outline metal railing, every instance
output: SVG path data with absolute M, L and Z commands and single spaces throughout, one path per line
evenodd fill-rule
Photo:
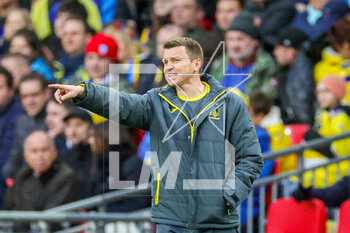
M 61 233 L 67 232 L 79 232 L 83 230 L 87 232 L 105 232 L 104 229 L 107 223 L 124 222 L 132 222 L 139 225 L 142 223 L 150 223 L 151 215 L 149 209 L 132 213 L 115 214 L 111 213 L 75 213 L 70 211 L 86 209 L 104 206 L 110 202 L 122 200 L 134 195 L 146 195 L 150 193 L 150 188 L 145 186 L 140 189 L 134 190 L 120 190 L 107 193 L 75 202 L 53 208 L 41 212 L 27 211 L 0 211 L 0 222 L 14 222 L 19 221 L 33 223 L 38 227 L 40 233 L 48 232 L 48 223 L 55 222 L 66 223 L 81 222 L 89 222 L 89 226 L 76 226 L 61 231 Z M 282 188 L 282 197 L 290 196 L 291 186 L 290 177 L 295 176 L 301 178 L 306 171 L 315 171 L 317 168 L 326 167 L 331 164 L 338 164 L 343 161 L 350 159 L 350 156 L 334 158 L 329 160 L 325 163 L 309 168 L 304 168 L 303 151 L 306 149 L 311 149 L 323 145 L 329 144 L 334 141 L 350 137 L 350 131 L 343 134 L 328 138 L 322 138 L 309 141 L 299 145 L 290 147 L 281 151 L 271 152 L 264 154 L 264 160 L 274 159 L 289 155 L 294 153 L 298 155 L 298 166 L 296 170 L 259 179 L 255 181 L 253 187 L 259 190 L 259 212 L 258 229 L 253 229 L 253 194 L 251 193 L 248 198 L 248 211 L 247 232 L 251 233 L 255 232 L 264 233 L 265 227 L 265 216 L 266 190 L 268 186 L 271 186 L 271 197 L 272 201 L 276 200 L 280 195 L 278 193 L 279 184 Z M 151 226 L 149 229 L 143 232 L 152 232 Z

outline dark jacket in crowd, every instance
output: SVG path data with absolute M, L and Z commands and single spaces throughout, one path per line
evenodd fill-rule
M 78 181 L 79 186 L 81 191 L 81 197 L 79 198 L 84 198 L 89 197 L 93 195 L 92 186 L 92 153 L 89 144 L 78 143 L 80 144 L 75 145 L 65 153 L 59 156 L 59 160 L 71 167 L 71 169 L 75 171 Z
M 140 178 L 143 162 L 137 155 L 137 150 L 131 146 L 123 145 L 125 146 L 120 146 L 119 155 L 120 157 L 119 164 L 115 164 L 115 166 L 119 166 L 120 175 L 119 179 L 122 181 L 135 181 L 135 186 L 137 186 Z M 94 185 L 95 195 L 113 191 L 117 191 L 114 189 L 110 189 L 109 182 L 110 177 L 109 170 L 109 164 L 108 153 L 103 156 L 94 156 L 97 158 L 96 175 L 94 179 Z M 109 203 L 107 209 L 111 212 L 128 212 L 137 210 L 149 207 L 151 207 L 151 195 L 149 194 L 147 195 L 143 194 L 141 195 L 136 195 L 124 200 Z
M 347 5 L 344 0 L 331 0 L 323 7 L 322 12 L 322 16 L 318 19 L 314 25 L 310 25 L 307 19 L 308 15 L 307 11 L 301 13 L 297 13 L 291 24 L 291 27 L 299 28 L 307 34 L 312 41 L 316 40 L 323 34 L 328 32 L 331 27 L 336 21 L 344 16 L 348 13 L 350 13 L 350 9 Z
M 20 101 L 18 101 L 16 97 L 13 97 L 7 104 L 7 105 L 0 109 L 0 164 L 0 168 L 1 170 L 6 161 L 9 156 L 11 148 L 13 144 L 15 136 L 15 128 L 17 120 L 20 116 L 24 115 L 24 112 L 22 107 Z
M 293 193 L 293 197 L 298 201 L 304 200 L 308 200 L 312 198 L 317 198 L 321 200 L 329 207 L 338 207 L 344 202 L 348 199 L 350 199 L 350 175 L 343 177 L 343 179 L 339 181 L 335 184 L 333 186 L 322 189 L 310 188 L 305 188 L 301 186 Z
M 296 58 L 294 62 L 288 67 L 281 68 L 277 76 L 279 85 L 278 92 L 278 96 L 279 104 L 281 111 L 281 116 L 284 124 L 307 124 L 312 125 L 314 117 L 313 104 L 315 100 L 314 87 L 314 83 L 312 66 L 309 60 L 303 51 L 299 50 Z
M 4 177 L 14 178 L 18 170 L 22 167 L 24 163 L 23 154 L 23 144 L 27 136 L 32 132 L 36 130 L 46 130 L 47 128 L 45 121 L 46 114 L 45 107 L 43 107 L 42 111 L 37 115 L 33 118 L 27 115 L 23 115 L 19 117 L 16 123 L 15 134 L 13 145 L 11 149 L 10 155 L 4 166 L 2 170 Z
M 4 206 L 4 210 L 23 210 L 40 211 L 44 210 L 77 200 L 79 196 L 79 191 L 77 184 L 77 180 L 73 170 L 66 165 L 57 161 L 48 169 L 48 170 L 39 176 L 35 175 L 33 170 L 26 164 L 19 170 L 12 187 L 7 190 Z M 14 226 L 15 232 L 28 232 L 28 225 L 19 223 Z

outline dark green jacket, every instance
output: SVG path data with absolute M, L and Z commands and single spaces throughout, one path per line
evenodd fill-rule
M 263 161 L 255 130 L 246 106 L 240 97 L 226 90 L 212 76 L 205 74 L 200 78 L 210 85 L 210 91 L 204 99 L 202 110 L 196 118 L 189 123 L 188 115 L 182 108 L 183 102 L 177 97 L 176 90 L 169 86 L 162 88 L 153 89 L 142 95 L 122 93 L 89 83 L 86 83 L 87 96 L 81 101 L 75 99 L 76 104 L 109 118 L 115 118 L 113 111 L 117 111 L 116 102 L 119 93 L 120 112 L 119 119 L 122 124 L 150 131 L 151 137 L 151 150 L 157 152 L 159 163 L 161 167 L 171 152 L 181 152 L 181 159 L 174 189 L 165 189 L 165 182 L 170 173 L 160 175 L 159 183 L 157 181 L 158 173 L 153 174 L 152 189 L 152 222 L 167 224 L 196 229 L 205 228 L 230 228 L 238 226 L 238 217 L 236 208 L 248 195 L 251 189 L 253 181 L 259 176 Z M 227 169 L 231 181 L 224 182 L 220 189 L 204 190 L 189 190 L 184 188 L 184 179 L 218 179 L 225 179 L 225 149 L 229 150 L 228 144 L 234 145 L 235 156 L 231 157 L 234 161 L 231 165 L 235 164 L 235 171 Z M 151 161 L 153 168 L 155 159 Z

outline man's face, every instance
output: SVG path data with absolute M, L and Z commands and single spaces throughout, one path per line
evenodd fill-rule
M 90 123 L 81 119 L 77 117 L 72 117 L 66 121 L 65 134 L 66 138 L 71 141 L 73 145 L 75 145 L 82 142 L 83 143 L 88 143 L 89 133 L 90 127 Z
M 14 94 L 13 90 L 10 89 L 7 85 L 6 81 L 6 77 L 2 74 L 0 74 L 0 109 L 4 107 L 9 101 L 12 98 Z
M 171 14 L 171 17 L 174 24 L 185 28 L 193 28 L 197 25 L 199 20 L 198 9 L 195 0 L 174 0 L 174 8 Z
M 62 36 L 61 40 L 62 46 L 65 52 L 69 54 L 71 56 L 75 56 L 80 54 L 84 52 L 84 49 L 87 43 L 90 38 L 89 34 L 85 31 L 84 23 L 78 20 L 72 19 L 65 22 L 62 27 Z
M 164 75 L 167 82 L 170 86 L 175 86 L 174 82 L 181 87 L 182 86 L 188 83 L 190 78 L 192 78 L 195 73 L 199 73 L 200 65 L 199 67 L 196 65 L 199 59 L 191 60 L 187 53 L 185 46 L 179 46 L 168 49 L 164 49 L 163 55 Z M 178 75 L 176 74 L 187 74 L 185 75 Z
M 222 0 L 217 3 L 215 17 L 216 15 L 216 20 L 218 25 L 221 30 L 226 30 L 230 25 L 234 18 L 240 13 L 241 9 L 239 2 L 235 0 Z
M 57 152 L 50 141 L 48 136 L 43 132 L 38 132 L 30 135 L 27 142 L 24 153 L 24 157 L 30 168 L 39 174 L 43 173 L 50 168 L 57 156 Z
M 323 109 L 331 107 L 334 107 L 338 105 L 339 103 L 338 99 L 333 95 L 333 93 L 327 90 L 323 90 L 321 91 L 317 91 L 317 99 L 320 106 Z
M 13 79 L 13 85 L 15 89 L 17 89 L 21 78 L 25 75 L 31 72 L 30 67 L 26 62 L 21 62 L 23 61 L 19 59 L 17 60 L 14 58 L 5 58 L 1 60 L 1 65 L 5 67 L 12 75 Z M 20 69 L 17 67 L 21 67 Z
M 273 53 L 278 63 L 282 66 L 287 66 L 293 63 L 294 59 L 295 59 L 296 51 L 294 48 L 288 47 L 281 45 L 277 45 L 274 50 Z
M 48 99 L 50 92 L 47 88 L 43 90 L 41 86 L 39 81 L 35 80 L 29 80 L 31 81 L 26 81 L 20 84 L 19 89 L 19 91 L 21 98 L 22 105 L 27 114 L 31 117 L 35 116 L 43 110 L 45 104 Z
M 63 120 L 66 115 L 68 114 L 68 110 L 63 106 L 52 100 L 48 102 L 46 109 L 46 117 L 45 121 L 48 126 L 49 131 L 52 136 L 56 136 L 64 132 L 64 130 L 65 124 Z
M 258 41 L 250 36 L 244 33 L 239 31 L 235 31 L 231 30 L 232 31 L 227 31 L 225 34 L 225 38 L 228 55 L 231 59 L 237 60 L 246 59 L 251 57 L 255 55 L 257 47 L 258 47 Z
M 10 39 L 17 31 L 23 28 L 27 27 L 27 22 L 26 22 L 21 14 L 17 12 L 10 12 L 6 19 L 4 27 L 4 34 L 6 39 Z
M 183 36 L 183 32 L 181 28 L 179 27 L 175 30 L 159 29 L 157 36 L 157 49 L 156 47 L 157 53 L 157 57 L 161 59 L 163 55 L 163 47 L 165 42 L 170 39 L 176 37 L 181 37 Z
M 86 54 L 84 59 L 85 67 L 90 77 L 99 79 L 104 77 L 107 72 L 108 74 L 109 64 L 111 63 L 110 59 L 102 57 L 97 54 L 93 52 L 88 52 L 90 53 Z
M 10 53 L 20 53 L 31 58 L 36 56 L 34 53 L 34 51 L 25 38 L 21 36 L 15 36 L 11 41 L 9 49 Z

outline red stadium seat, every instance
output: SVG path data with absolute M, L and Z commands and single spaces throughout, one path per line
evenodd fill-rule
M 347 200 L 342 204 L 340 208 L 339 219 L 338 233 L 349 233 L 350 231 L 350 200 Z
M 304 139 L 304 133 L 310 129 L 310 126 L 305 124 L 291 124 L 289 125 L 285 125 L 285 134 L 289 136 L 292 140 L 293 145 L 297 145 L 301 143 Z
M 327 214 L 325 205 L 322 201 L 317 199 L 313 199 L 309 201 L 298 202 L 292 198 L 281 198 L 271 204 L 268 210 L 267 217 L 266 233 L 326 233 L 326 228 Z

